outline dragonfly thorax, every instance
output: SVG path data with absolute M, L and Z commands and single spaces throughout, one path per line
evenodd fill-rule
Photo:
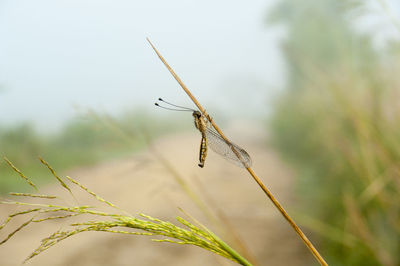
M 207 128 L 207 124 L 202 115 L 200 111 L 194 111 L 193 114 L 195 127 L 203 134 L 205 134 L 206 128 Z

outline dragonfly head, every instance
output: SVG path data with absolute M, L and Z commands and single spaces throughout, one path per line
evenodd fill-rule
M 192 115 L 193 115 L 193 117 L 198 119 L 202 116 L 200 111 L 194 111 Z

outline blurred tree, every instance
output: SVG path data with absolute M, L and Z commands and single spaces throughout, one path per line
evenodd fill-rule
M 374 65 L 375 57 L 374 53 L 371 48 L 371 43 L 369 38 L 356 33 L 348 19 L 352 16 L 357 16 L 355 10 L 362 11 L 363 1 L 347 0 L 336 1 L 334 0 L 301 0 L 295 1 L 285 0 L 281 0 L 270 13 L 267 20 L 271 24 L 281 24 L 285 26 L 287 30 L 287 35 L 282 45 L 289 72 L 288 76 L 289 80 L 288 86 L 292 89 L 301 89 L 304 80 L 308 75 L 304 66 L 312 66 L 320 68 L 324 71 L 329 72 L 340 66 L 344 62 L 351 62 L 354 68 L 363 68 L 367 65 Z
M 295 165 L 300 177 L 297 181 L 305 213 L 311 216 L 305 218 L 307 227 L 320 234 L 323 253 L 333 265 L 400 265 L 400 260 L 400 194 L 394 187 L 400 191 L 400 166 L 400 146 L 397 141 L 400 137 L 400 107 L 395 100 L 398 96 L 398 80 L 399 63 L 394 58 L 399 58 L 399 44 L 390 44 L 390 51 L 378 52 L 373 48 L 370 36 L 358 32 L 353 24 L 363 11 L 365 1 L 343 0 L 280 0 L 268 15 L 268 22 L 274 25 L 278 24 L 287 28 L 287 34 L 281 43 L 288 70 L 287 88 L 276 102 L 271 121 L 272 140 L 288 161 Z

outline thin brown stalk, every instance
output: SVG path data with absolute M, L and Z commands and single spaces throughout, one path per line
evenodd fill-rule
M 268 197 L 283 216 L 295 231 L 301 239 L 321 265 L 328 265 L 318 251 L 311 242 L 288 214 L 282 206 L 278 201 L 262 182 L 258 176 L 254 172 L 250 167 L 245 167 L 249 173 Z M 147 37 L 147 40 L 160 59 L 185 92 L 190 98 L 204 116 L 210 122 L 213 127 L 227 143 L 231 143 L 227 137 L 223 133 L 213 120 L 186 86 L 179 77 L 169 65 L 163 57 Z M 233 146 L 231 146 L 232 150 L 236 155 L 240 159 L 242 159 L 240 155 Z M 246 165 L 243 163 L 244 167 Z

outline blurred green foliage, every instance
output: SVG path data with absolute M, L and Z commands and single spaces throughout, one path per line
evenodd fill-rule
M 386 50 L 376 51 L 371 44 L 370 36 L 363 35 L 355 31 L 352 23 L 363 6 L 360 1 L 312 0 L 295 1 L 281 0 L 270 14 L 269 22 L 283 25 L 289 30 L 282 46 L 289 70 L 287 88 L 277 100 L 271 120 L 272 141 L 298 172 L 297 187 L 302 206 L 301 212 L 307 216 L 299 216 L 306 226 L 320 236 L 319 250 L 331 265 L 400 265 L 400 105 L 398 100 L 400 95 L 400 47 L 398 43 L 388 44 Z
M 24 124 L 10 128 L 0 127 L 0 155 L 6 157 L 36 182 L 41 183 L 53 180 L 46 169 L 41 165 L 38 159 L 39 156 L 43 158 L 59 171 L 63 171 L 70 168 L 89 165 L 100 161 L 125 155 L 139 150 L 145 147 L 148 139 L 182 127 L 178 120 L 173 121 L 153 116 L 141 111 L 128 112 L 116 118 L 90 111 L 83 116 L 70 120 L 58 133 L 38 133 L 31 124 Z M 0 161 L 0 193 L 19 190 L 21 186 L 27 187 L 24 181 L 15 174 L 5 162 Z

